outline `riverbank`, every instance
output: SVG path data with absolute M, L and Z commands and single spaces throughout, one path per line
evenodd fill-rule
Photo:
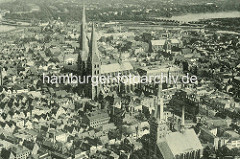
M 162 19 L 178 21 L 183 22 L 188 22 L 197 21 L 205 19 L 210 19 L 227 18 L 240 18 L 240 12 L 238 11 L 233 11 L 229 12 L 224 12 L 208 13 L 204 13 L 188 14 L 176 16 L 173 16 L 169 18 L 163 17 L 153 17 L 156 19 Z

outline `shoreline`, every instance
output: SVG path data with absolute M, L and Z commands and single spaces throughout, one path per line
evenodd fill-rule
M 225 11 L 223 12 L 214 12 L 198 13 L 190 13 L 178 15 L 173 15 L 173 16 L 168 18 L 166 17 L 151 17 L 152 19 L 156 19 L 171 20 L 184 22 L 188 22 L 204 20 L 211 19 L 216 19 L 233 18 L 240 18 L 240 11 Z

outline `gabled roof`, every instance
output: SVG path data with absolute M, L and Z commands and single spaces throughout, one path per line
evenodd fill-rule
M 56 54 L 61 53 L 61 49 L 57 47 L 55 48 L 50 48 L 50 50 L 52 54 Z
M 37 144 L 33 142 L 25 140 L 24 139 L 23 146 L 24 146 L 30 150 L 32 151 L 33 150 L 36 145 L 37 147 Z
M 240 69 L 240 63 L 235 67 L 238 68 Z
M 64 90 L 58 90 L 60 91 L 56 91 L 56 96 L 59 97 L 63 97 L 67 96 L 68 93 Z
M 78 69 L 77 65 L 63 65 L 64 69 L 68 70 L 69 71 L 77 72 L 78 70 Z
M 23 88 L 22 89 L 21 85 L 16 84 L 12 86 L 12 89 L 15 90 L 22 90 Z
M 192 52 L 190 48 L 184 48 L 183 50 L 182 48 L 182 53 L 185 54 L 191 54 Z
M 65 61 L 69 60 L 70 59 L 76 59 L 77 61 L 78 57 L 78 54 L 68 54 L 66 55 L 65 56 Z
M 186 152 L 197 150 L 201 150 L 202 148 L 202 146 L 194 130 L 192 129 L 188 129 L 183 132 L 184 133 L 178 132 L 174 132 L 167 134 L 165 138 L 166 140 L 166 142 L 169 148 L 167 150 L 166 147 L 162 147 L 162 145 L 160 145 L 161 151 L 169 151 L 169 150 L 170 148 L 171 153 L 175 156 Z
M 171 39 L 171 43 L 175 44 L 179 44 L 181 42 L 177 39 Z
M 110 73 L 123 71 L 130 70 L 134 69 L 133 68 L 133 67 L 130 62 L 122 62 L 124 63 L 119 64 L 121 63 L 114 63 L 105 65 L 101 65 L 101 74 L 105 74 Z
M 151 40 L 152 47 L 153 46 L 163 46 L 165 44 L 166 40 Z

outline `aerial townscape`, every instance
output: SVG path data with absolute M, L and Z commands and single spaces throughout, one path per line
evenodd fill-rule
M 240 159 L 240 0 L 83 0 L 0 0 L 0 159 Z

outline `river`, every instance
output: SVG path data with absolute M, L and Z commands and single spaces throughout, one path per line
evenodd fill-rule
M 164 19 L 175 20 L 185 22 L 197 21 L 203 19 L 221 18 L 237 18 L 239 17 L 240 19 L 240 12 L 238 11 L 232 11 L 230 12 L 224 12 L 208 13 L 204 13 L 188 14 L 176 16 L 172 16 L 171 18 L 157 18 L 160 19 Z
M 160 19 L 164 19 L 175 20 L 184 22 L 197 21 L 203 19 L 221 18 L 234 18 L 239 17 L 240 19 L 240 12 L 236 11 L 233 11 L 229 12 L 225 12 L 209 13 L 205 13 L 189 14 L 177 16 L 174 16 L 170 18 L 157 18 Z M 0 25 L 0 32 L 4 32 L 12 30 L 16 28 L 17 27 L 12 26 L 2 25 Z M 2 18 L 0 14 L 0 22 Z
M 16 27 L 13 26 L 3 25 L 0 24 L 0 33 L 3 32 L 11 31 L 12 30 L 16 28 Z M 2 19 L 2 16 L 0 13 L 0 23 Z

